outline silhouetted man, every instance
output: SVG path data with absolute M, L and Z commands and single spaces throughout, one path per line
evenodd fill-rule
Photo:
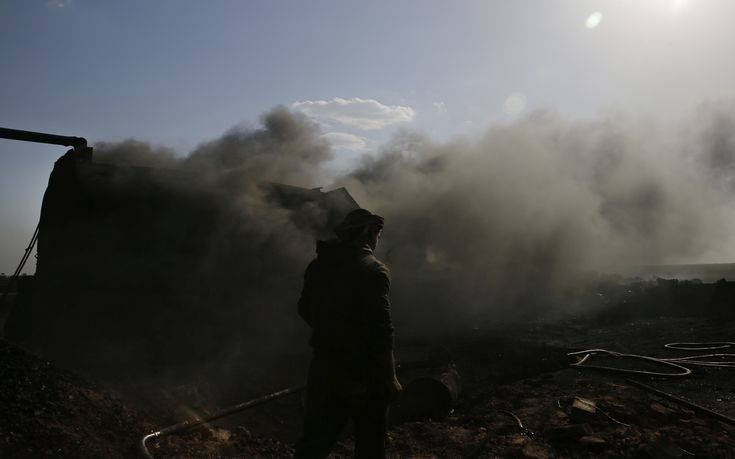
M 306 269 L 302 293 L 298 305 L 299 313 L 312 329 L 311 345 L 313 349 L 313 357 L 309 371 L 303 434 L 296 447 L 296 458 L 323 458 L 328 455 L 338 436 L 350 419 L 354 422 L 355 442 L 355 458 L 385 458 L 386 417 L 389 399 L 403 389 L 396 378 L 393 351 L 393 328 L 391 318 L 389 296 L 390 279 L 388 268 L 373 255 L 384 225 L 384 219 L 362 208 L 349 213 L 341 224 L 334 229 L 338 239 L 317 242 L 317 257 Z

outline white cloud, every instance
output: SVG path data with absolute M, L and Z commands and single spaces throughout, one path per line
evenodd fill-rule
M 372 99 L 351 98 L 351 99 L 335 98 L 331 100 L 313 100 L 299 101 L 292 104 L 292 108 L 300 111 L 318 121 L 327 123 L 334 122 L 363 130 L 375 130 L 382 129 L 392 124 L 410 121 L 415 117 L 415 112 L 412 108 L 405 106 L 389 106 Z
M 442 100 L 437 102 L 433 102 L 433 105 L 436 110 L 438 114 L 443 114 L 447 112 L 447 109 L 445 104 Z
M 343 132 L 330 132 L 322 135 L 321 137 L 329 141 L 333 148 L 347 150 L 356 151 L 364 149 L 366 146 L 366 138 Z

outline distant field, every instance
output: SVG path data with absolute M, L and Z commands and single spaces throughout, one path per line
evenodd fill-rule
M 735 263 L 719 263 L 715 264 L 692 264 L 670 265 L 644 266 L 633 268 L 622 273 L 628 276 L 632 276 L 644 278 L 654 278 L 658 277 L 672 279 L 670 278 L 685 279 L 699 279 L 704 282 L 714 282 L 720 279 L 735 280 Z

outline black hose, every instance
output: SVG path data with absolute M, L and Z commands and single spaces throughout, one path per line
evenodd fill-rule
M 661 397 L 672 401 L 687 407 L 695 411 L 702 413 L 729 424 L 735 426 L 735 419 L 729 417 L 678 397 L 668 393 L 659 390 L 655 388 L 631 379 L 627 379 L 625 381 L 634 386 Z
M 304 390 L 306 386 L 302 385 L 289 388 L 279 391 L 251 400 L 223 409 L 211 415 L 204 418 L 189 420 L 166 427 L 160 430 L 146 435 L 140 440 L 139 447 L 141 454 L 148 459 L 154 459 L 149 451 L 146 444 L 148 440 L 165 436 L 196 427 L 207 423 L 277 399 Z
M 36 227 L 32 237 L 16 269 L 13 274 L 8 280 L 8 282 L 0 300 L 0 306 L 4 305 L 7 297 L 12 289 L 13 286 L 22 272 L 25 265 L 37 241 L 39 232 L 40 222 Z

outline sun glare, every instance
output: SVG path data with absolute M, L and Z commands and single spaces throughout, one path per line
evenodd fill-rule
M 596 11 L 589 16 L 585 22 L 585 26 L 589 29 L 593 29 L 597 27 L 601 22 L 603 18 L 602 12 Z
M 669 6 L 671 11 L 674 12 L 678 12 L 682 10 L 686 5 L 688 2 L 688 0 L 670 0 L 670 2 Z

